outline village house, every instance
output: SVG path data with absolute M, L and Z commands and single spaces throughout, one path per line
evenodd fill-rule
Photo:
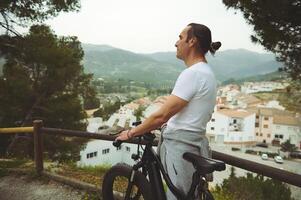
M 248 94 L 262 92 L 270 92 L 277 89 L 285 89 L 288 85 L 288 83 L 277 82 L 273 81 L 267 81 L 263 82 L 245 82 L 241 87 L 241 91 L 244 93 Z
M 222 143 L 227 144 L 255 144 L 255 139 L 254 135 L 255 131 L 255 113 L 242 110 L 219 109 L 215 111 L 212 116 L 211 120 L 207 123 L 206 133 L 209 138 L 210 142 Z
M 273 139 L 273 134 L 274 118 L 277 116 L 286 116 L 295 118 L 295 114 L 288 111 L 276 109 L 274 108 L 267 108 L 259 107 L 257 108 L 249 108 L 248 110 L 256 113 L 255 130 L 255 138 L 257 142 L 266 143 L 267 143 L 271 144 Z M 277 123 L 279 122 L 278 120 Z
M 273 119 L 272 134 L 272 139 L 274 143 L 276 143 L 280 144 L 290 139 L 290 143 L 293 144 L 299 148 L 297 149 L 301 149 L 301 120 L 295 117 L 287 115 L 275 115 Z

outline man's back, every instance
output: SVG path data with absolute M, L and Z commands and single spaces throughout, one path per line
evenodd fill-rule
M 216 99 L 216 80 L 214 75 L 209 65 L 203 62 L 199 62 L 184 70 L 180 75 L 173 90 L 172 94 L 177 96 L 189 102 L 186 107 L 185 107 L 168 121 L 168 127 L 177 130 L 185 130 L 203 133 L 206 129 L 206 126 L 211 117 L 214 107 Z

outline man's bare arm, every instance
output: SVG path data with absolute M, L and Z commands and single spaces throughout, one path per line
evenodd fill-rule
M 173 116 L 184 108 L 188 103 L 188 101 L 182 99 L 174 95 L 170 95 L 160 109 L 154 113 L 141 124 L 138 126 L 134 128 L 129 132 L 128 131 L 124 131 L 115 139 L 120 140 L 125 140 L 129 139 L 128 137 L 138 136 L 155 129 L 165 123 Z

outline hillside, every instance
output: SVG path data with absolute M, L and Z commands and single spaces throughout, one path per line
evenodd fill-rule
M 172 64 L 163 62 L 157 61 L 147 56 L 141 54 L 137 54 L 127 51 L 115 48 L 111 49 L 107 48 L 104 50 L 103 46 L 98 46 L 101 48 L 97 49 L 95 45 L 94 47 L 83 45 L 85 53 L 84 62 L 85 70 L 90 73 L 93 73 L 95 77 L 110 78 L 116 79 L 120 78 L 143 82 L 147 82 L 159 85 L 163 84 L 172 85 L 178 75 L 184 67 L 176 66 Z
M 273 54 L 263 54 L 250 51 L 243 49 L 237 49 L 233 50 L 228 50 L 217 52 L 214 57 L 208 54 L 207 58 L 215 73 L 218 80 L 223 81 L 231 78 L 235 78 L 248 77 L 254 75 L 269 73 L 277 70 L 281 65 L 281 63 L 277 62 Z M 175 52 L 165 52 L 161 53 L 148 54 L 150 57 L 158 61 L 162 61 L 176 65 L 182 64 L 182 62 L 178 60 L 175 56 Z
M 284 72 L 279 72 L 277 69 L 277 71 L 260 75 L 250 76 L 251 77 L 237 78 L 238 79 L 231 78 L 227 80 L 222 82 L 222 85 L 233 84 L 241 84 L 245 82 L 253 82 L 268 81 L 283 80 L 287 79 L 288 75 Z
M 94 74 L 95 78 L 116 79 L 120 79 L 131 80 L 139 82 L 151 83 L 155 86 L 161 87 L 162 85 L 167 86 L 172 86 L 180 72 L 185 68 L 184 62 L 176 58 L 175 52 L 159 52 L 151 54 L 139 54 L 117 48 L 107 45 L 82 44 L 85 54 L 83 61 L 84 67 L 86 72 Z M 221 82 L 231 79 L 238 79 L 270 73 L 276 71 L 281 65 L 281 63 L 277 62 L 273 54 L 266 54 L 258 53 L 242 49 L 237 49 L 233 50 L 228 50 L 217 52 L 215 56 L 208 55 L 207 59 L 216 75 L 217 79 Z M 0 76 L 2 73 L 2 67 L 4 60 L 0 58 Z
M 90 73 L 94 73 L 95 77 L 110 78 L 114 79 L 121 78 L 128 79 L 136 81 L 147 82 L 159 85 L 164 84 L 172 85 L 178 75 L 185 67 L 183 62 L 177 59 L 174 52 L 161 52 L 150 54 L 139 54 L 105 45 L 100 45 L 82 44 L 85 52 L 84 62 L 85 70 Z M 228 50 L 217 52 L 215 56 L 208 55 L 208 60 L 214 71 L 218 80 L 222 82 L 231 78 L 239 78 L 268 73 L 275 71 L 281 66 L 281 63 L 277 62 L 273 54 L 263 54 L 241 49 L 237 49 L 235 50 Z

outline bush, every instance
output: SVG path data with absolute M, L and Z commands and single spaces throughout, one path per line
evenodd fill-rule
M 244 152 L 248 154 L 250 154 L 257 155 L 257 151 L 252 150 L 248 149 Z
M 232 147 L 231 150 L 234 151 L 240 151 L 240 148 L 234 147 Z
M 237 177 L 234 169 L 232 166 L 231 173 L 228 179 L 225 179 L 221 185 L 216 186 L 213 192 L 212 192 L 216 200 L 220 200 L 224 199 L 231 200 L 255 200 L 253 199 L 260 200 L 293 200 L 289 186 L 284 183 L 277 181 L 273 179 L 265 178 L 261 175 L 252 176 L 254 175 L 248 172 L 246 177 Z

